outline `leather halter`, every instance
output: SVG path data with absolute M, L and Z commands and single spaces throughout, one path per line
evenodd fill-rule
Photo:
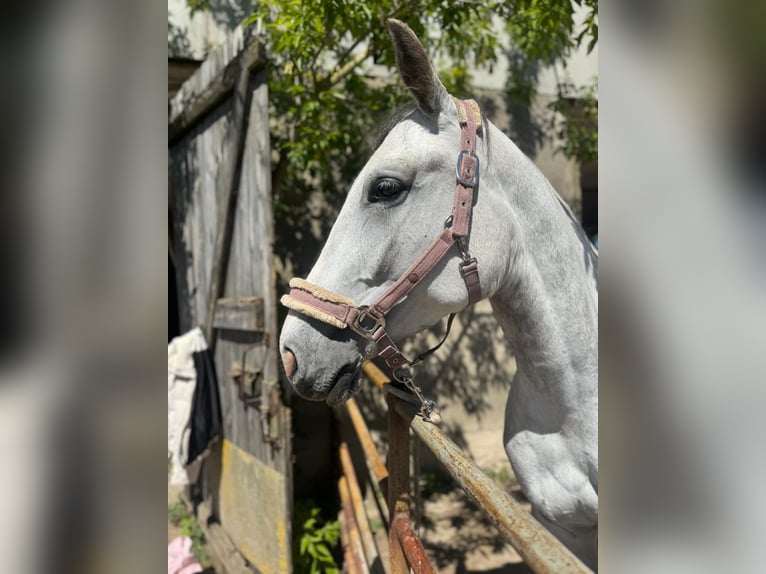
M 470 232 L 472 207 L 476 200 L 479 182 L 480 163 L 476 151 L 476 136 L 482 132 L 479 105 L 473 100 L 460 100 L 453 98 L 458 111 L 461 128 L 461 148 L 458 154 L 456 166 L 456 187 L 453 208 L 443 230 L 400 278 L 369 306 L 357 306 L 349 299 L 304 280 L 295 278 L 290 281 L 291 292 L 281 298 L 281 303 L 289 308 L 340 328 L 349 327 L 360 339 L 368 341 L 364 356 L 369 359 L 379 356 L 384 360 L 395 380 L 408 385 L 412 384 L 412 366 L 437 347 L 413 360 L 406 358 L 385 330 L 386 316 L 398 304 L 431 272 L 456 244 L 462 257 L 459 267 L 469 296 L 469 306 L 482 299 L 477 260 L 469 254 L 467 244 Z

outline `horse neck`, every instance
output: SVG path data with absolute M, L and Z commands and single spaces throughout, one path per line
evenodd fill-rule
M 512 235 L 505 269 L 499 282 L 499 287 L 491 298 L 493 308 L 515 354 L 519 372 L 524 375 L 516 380 L 551 398 L 566 411 L 582 407 L 584 395 L 595 396 L 597 381 L 597 326 L 598 312 L 597 289 L 597 253 L 567 207 L 542 174 L 514 144 L 495 128 L 492 152 L 484 184 L 501 190 Z

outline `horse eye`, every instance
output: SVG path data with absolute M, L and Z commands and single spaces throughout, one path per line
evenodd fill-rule
M 382 201 L 396 197 L 403 189 L 401 182 L 393 178 L 387 177 L 378 180 L 373 187 L 369 195 L 369 199 L 371 202 Z

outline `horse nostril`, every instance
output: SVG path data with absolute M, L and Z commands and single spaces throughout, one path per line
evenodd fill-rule
M 292 379 L 292 377 L 296 369 L 297 365 L 297 361 L 294 355 L 291 351 L 287 350 L 282 354 L 282 359 L 286 375 L 287 375 L 288 379 Z

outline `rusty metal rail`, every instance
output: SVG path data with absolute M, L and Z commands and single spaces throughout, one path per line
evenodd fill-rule
M 347 401 L 346 405 L 349 416 L 362 446 L 368 467 L 375 480 L 380 484 L 388 477 L 388 471 L 372 440 L 367 426 L 355 400 L 352 398 Z
M 353 511 L 351 500 L 346 477 L 344 476 L 339 479 L 339 491 L 344 521 L 347 531 L 351 557 L 350 569 L 361 574 L 369 574 L 369 569 L 365 559 L 364 550 L 359 531 Z
M 348 574 L 360 574 L 360 571 L 352 550 L 348 525 L 346 519 L 345 512 L 342 508 L 338 516 L 339 521 L 341 543 L 344 555 L 344 563 Z
M 382 564 L 365 509 L 361 490 L 353 466 L 347 445 L 343 442 L 340 447 L 340 458 L 349 493 L 352 510 L 359 532 L 366 560 L 372 574 L 384 574 Z
M 518 503 L 486 476 L 472 460 L 434 424 L 426 422 L 416 415 L 416 410 L 412 405 L 387 394 L 389 409 L 389 508 L 392 513 L 392 536 L 396 528 L 397 521 L 402 517 L 409 522 L 409 449 L 408 434 L 403 434 L 401 429 L 411 428 L 425 446 L 431 450 L 442 465 L 457 483 L 482 510 L 505 538 L 518 552 L 533 571 L 540 574 L 587 573 L 592 572 Z M 389 379 L 373 363 L 365 363 L 364 373 L 382 390 Z M 391 547 L 401 547 L 390 538 Z M 392 569 L 393 574 L 407 571 Z M 398 452 L 406 447 L 406 456 Z M 392 567 L 395 558 L 392 551 Z
M 385 493 L 387 491 L 388 471 L 372 439 L 368 428 L 354 398 L 347 400 L 346 405 L 348 414 L 365 455 L 365 460 L 371 481 L 370 482 L 380 514 L 381 519 L 388 530 L 388 508 Z

